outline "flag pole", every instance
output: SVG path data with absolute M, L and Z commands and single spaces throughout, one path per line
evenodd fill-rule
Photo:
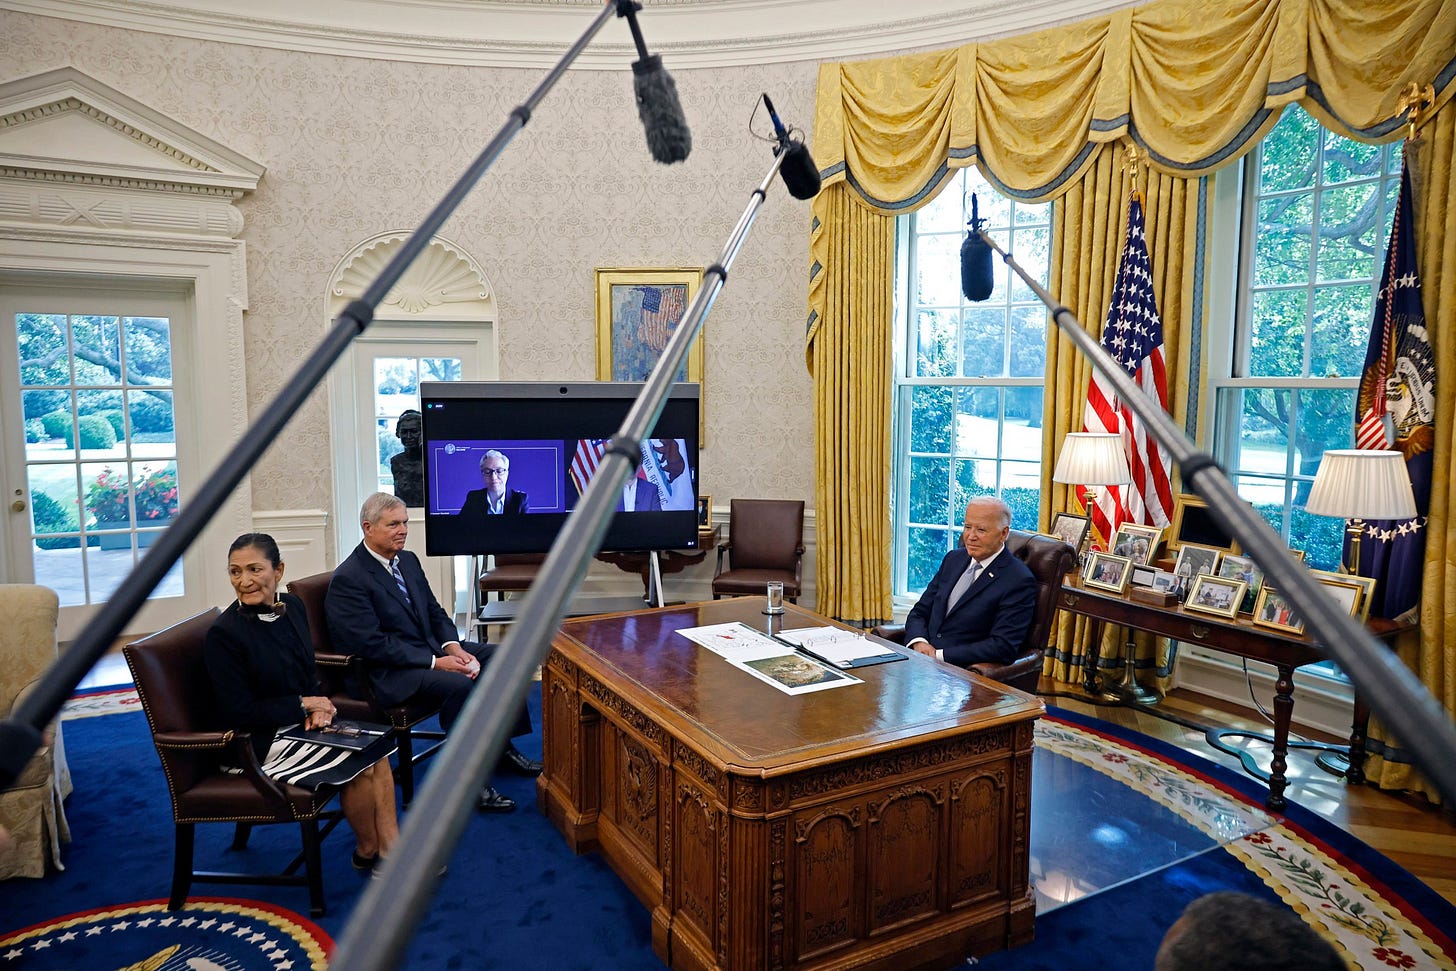
M 1152 397 L 1146 394 L 1067 309 L 1019 265 L 990 235 L 980 230 L 980 236 L 1045 304 L 1062 333 L 1087 357 L 1096 372 L 1114 389 L 1123 404 L 1137 414 L 1182 470 L 1185 483 L 1206 500 L 1215 519 L 1237 539 L 1303 614 L 1316 642 L 1342 666 L 1371 707 L 1398 737 L 1421 741 L 1409 751 L 1413 760 L 1448 800 L 1456 799 L 1456 729 L 1438 701 L 1394 653 L 1385 649 L 1331 597 L 1323 591 L 1304 565 L 1294 558 L 1283 539 L 1238 494 L 1232 482 L 1209 454 L 1199 451 Z

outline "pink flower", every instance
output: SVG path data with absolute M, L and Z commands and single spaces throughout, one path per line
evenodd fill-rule
M 1398 949 L 1393 948 L 1377 947 L 1372 953 L 1374 957 L 1392 967 L 1407 969 L 1415 967 L 1416 963 L 1414 957 Z

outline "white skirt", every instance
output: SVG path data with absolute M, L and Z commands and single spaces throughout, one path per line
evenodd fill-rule
M 392 755 L 396 749 L 393 733 L 383 736 L 363 749 L 352 749 L 275 736 L 262 767 L 263 773 L 272 779 L 311 790 L 324 786 L 343 786 L 381 759 Z

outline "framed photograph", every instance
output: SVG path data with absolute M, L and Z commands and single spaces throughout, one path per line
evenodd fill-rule
M 1186 596 L 1194 578 L 1201 574 L 1216 575 L 1218 563 L 1222 551 L 1213 547 L 1190 543 L 1184 543 L 1179 548 L 1173 571 L 1176 578 L 1174 592 L 1181 597 Z
M 1085 586 L 1122 594 L 1128 585 L 1133 563 L 1128 557 L 1097 551 L 1089 554 L 1087 563 L 1083 576 L 1083 582 Z
M 1148 565 L 1157 551 L 1162 532 L 1162 527 L 1147 526 L 1125 523 L 1117 529 L 1113 537 L 1110 550 L 1113 554 L 1127 557 L 1136 565 Z
M 1140 587 L 1154 587 L 1156 578 L 1160 571 L 1153 567 L 1133 564 L 1129 585 Z
M 700 527 L 711 526 L 711 496 L 707 495 L 699 495 L 697 502 L 697 507 L 698 523 Z
M 1241 613 L 1253 613 L 1256 596 L 1264 581 L 1264 573 L 1249 557 L 1231 553 L 1225 553 L 1220 556 L 1215 574 L 1222 577 L 1244 580 L 1248 587 L 1244 599 L 1239 608 Z
M 1360 587 L 1360 595 L 1356 609 L 1352 615 L 1363 623 L 1368 620 L 1371 607 L 1371 602 L 1376 582 L 1374 578 L 1332 571 L 1312 570 L 1311 572 L 1319 582 L 1354 585 Z
M 1166 538 L 1169 552 L 1179 549 L 1184 543 L 1192 543 L 1232 552 L 1239 552 L 1237 541 L 1214 518 L 1206 502 L 1197 495 L 1184 493 L 1176 495 L 1174 508 Z
M 1277 591 L 1265 584 L 1261 590 L 1257 599 L 1252 622 L 1258 625 L 1296 634 L 1302 634 L 1304 629 L 1304 621 L 1294 610 L 1291 604 Z
M 1159 570 L 1153 570 L 1151 586 L 1154 591 L 1170 593 L 1176 596 L 1181 596 L 1185 591 L 1186 584 L 1180 582 L 1181 578 L 1175 573 Z
M 1306 558 L 1306 551 L 1302 550 L 1291 549 L 1290 552 L 1293 557 L 1300 562 L 1304 562 Z
M 1226 578 L 1205 574 L 1194 576 L 1184 604 L 1185 609 L 1203 612 L 1230 619 L 1236 619 L 1239 606 L 1246 591 L 1246 583 L 1242 580 Z
M 1363 595 L 1363 590 L 1360 584 L 1347 581 L 1345 577 L 1330 575 L 1322 575 L 1315 577 L 1324 589 L 1333 596 L 1349 616 L 1358 618 L 1360 605 Z
M 1049 529 L 1049 534 L 1061 539 L 1070 545 L 1080 554 L 1083 550 L 1090 527 L 1090 517 L 1064 512 L 1055 514 Z
M 701 268 L 598 268 L 595 272 L 596 289 L 597 379 L 605 381 L 644 381 L 657 363 L 669 339 L 683 319 L 700 286 L 703 272 Z M 704 334 L 700 333 L 673 380 L 702 383 L 704 371 Z M 706 423 L 700 421 L 700 440 Z

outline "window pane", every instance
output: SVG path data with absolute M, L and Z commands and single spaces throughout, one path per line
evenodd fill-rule
M 1338 287 L 1321 287 L 1314 291 L 1315 311 L 1313 317 L 1314 328 L 1311 349 L 1311 374 L 1315 376 L 1358 378 L 1362 372 L 1372 324 L 1371 293 L 1368 282 L 1355 285 Z
M 962 374 L 971 377 L 983 377 L 1002 376 L 1005 372 L 1004 356 L 1006 345 L 1006 310 L 999 304 L 969 304 L 964 313 L 964 327 L 962 343 Z
M 19 349 L 21 384 L 27 386 L 67 385 L 70 381 L 70 360 L 68 352 L 68 336 L 67 317 L 63 314 L 27 314 L 17 314 L 17 333 Z
M 126 380 L 128 384 L 171 384 L 172 375 L 170 321 L 165 318 L 137 317 L 125 317 L 123 321 L 126 361 Z
M 1301 109 L 1291 108 L 1284 111 L 1279 121 L 1266 137 L 1262 149 L 1258 191 L 1262 194 L 1310 187 L 1314 184 L 1319 156 L 1319 148 L 1322 130 L 1314 118 Z
M 1320 195 L 1320 234 L 1317 262 L 1317 279 L 1321 281 L 1337 281 L 1372 277 L 1384 243 L 1380 236 L 1383 224 L 1378 187 L 1370 184 L 1362 184 L 1326 191 Z
M 421 358 L 420 363 L 420 381 L 458 381 L 463 379 L 462 360 L 458 358 Z
M 1045 374 L 1046 356 L 1046 342 L 1050 317 L 1044 306 L 1038 302 L 1034 306 L 1018 307 L 1011 311 L 1010 355 L 1010 377 L 1040 377 Z
M 176 451 L 176 436 L 173 392 L 165 390 L 133 391 L 126 392 L 127 410 L 133 442 L 133 454 L 139 458 L 160 458 L 174 456 Z
M 906 532 L 908 551 L 907 586 L 913 590 L 923 590 L 933 577 L 936 569 L 958 534 L 946 529 L 932 529 L 921 527 L 911 527 Z
M 960 250 L 961 236 L 945 234 L 919 237 L 916 243 L 916 281 L 918 296 L 916 304 L 934 306 L 957 306 L 961 299 Z
M 1279 196 L 1258 202 L 1258 232 L 1255 244 L 1254 283 L 1257 287 L 1306 282 L 1309 278 L 1313 205 L 1309 194 Z
M 956 454 L 972 456 L 995 456 L 999 448 L 1000 394 L 998 389 L 990 387 L 960 388 L 956 394 L 956 427 L 955 448 Z M 994 478 L 991 485 L 994 490 Z
M 1300 289 L 1256 292 L 1250 302 L 1248 370 L 1251 377 L 1298 377 L 1306 375 L 1304 350 L 1306 329 L 1308 325 L 1307 290 Z
M 1328 186 L 1350 181 L 1367 179 L 1380 174 L 1382 167 L 1382 146 L 1360 143 L 1318 128 L 1323 138 L 1321 181 Z
M 1298 411 L 1293 425 L 1296 451 L 1296 471 L 1312 479 L 1324 452 L 1333 449 L 1353 448 L 1353 432 L 1355 388 L 1301 389 L 1297 395 Z
M 1011 527 L 1031 532 L 1038 529 L 1040 492 L 1040 463 L 1018 462 L 1005 462 L 1002 467 L 1001 482 L 1001 495 L 1011 509 L 1012 517 Z
M 912 374 L 919 377 L 946 377 L 955 375 L 955 359 L 951 349 L 954 345 L 956 324 L 958 313 L 953 310 L 921 310 L 917 315 L 917 323 L 915 364 Z
M 72 316 L 72 323 L 75 346 L 75 381 L 77 385 L 106 386 L 120 384 L 120 318 L 108 316 Z
M 1036 463 L 1039 467 L 1042 442 L 1043 390 L 1042 386 L 1008 388 L 1006 392 L 1005 416 L 1002 427 L 1002 457 Z
M 941 189 L 931 201 L 916 212 L 916 224 L 919 231 L 927 233 L 964 231 L 966 221 L 963 215 L 962 182 L 958 177 L 952 177 L 942 184 Z
M 1050 229 L 1047 225 L 1034 228 L 1019 228 L 1014 234 L 1009 251 L 1014 253 L 1016 261 L 1024 267 L 1039 267 L 1049 265 L 1050 257 Z M 1019 276 L 1012 276 L 1011 300 L 1018 303 L 1039 303 L 1039 298 Z M 998 270 L 998 285 L 1003 284 L 1002 272 L 1009 274 L 1009 269 L 1001 259 L 995 259 L 992 266 Z
M 907 451 L 924 453 L 931 452 L 946 453 L 950 451 L 952 430 L 954 426 L 953 408 L 953 389 L 946 387 L 913 387 L 908 389 L 911 403 Z
M 950 495 L 950 459 L 943 457 L 913 457 L 910 461 L 910 507 L 908 511 L 909 520 L 916 523 L 945 524 Z

